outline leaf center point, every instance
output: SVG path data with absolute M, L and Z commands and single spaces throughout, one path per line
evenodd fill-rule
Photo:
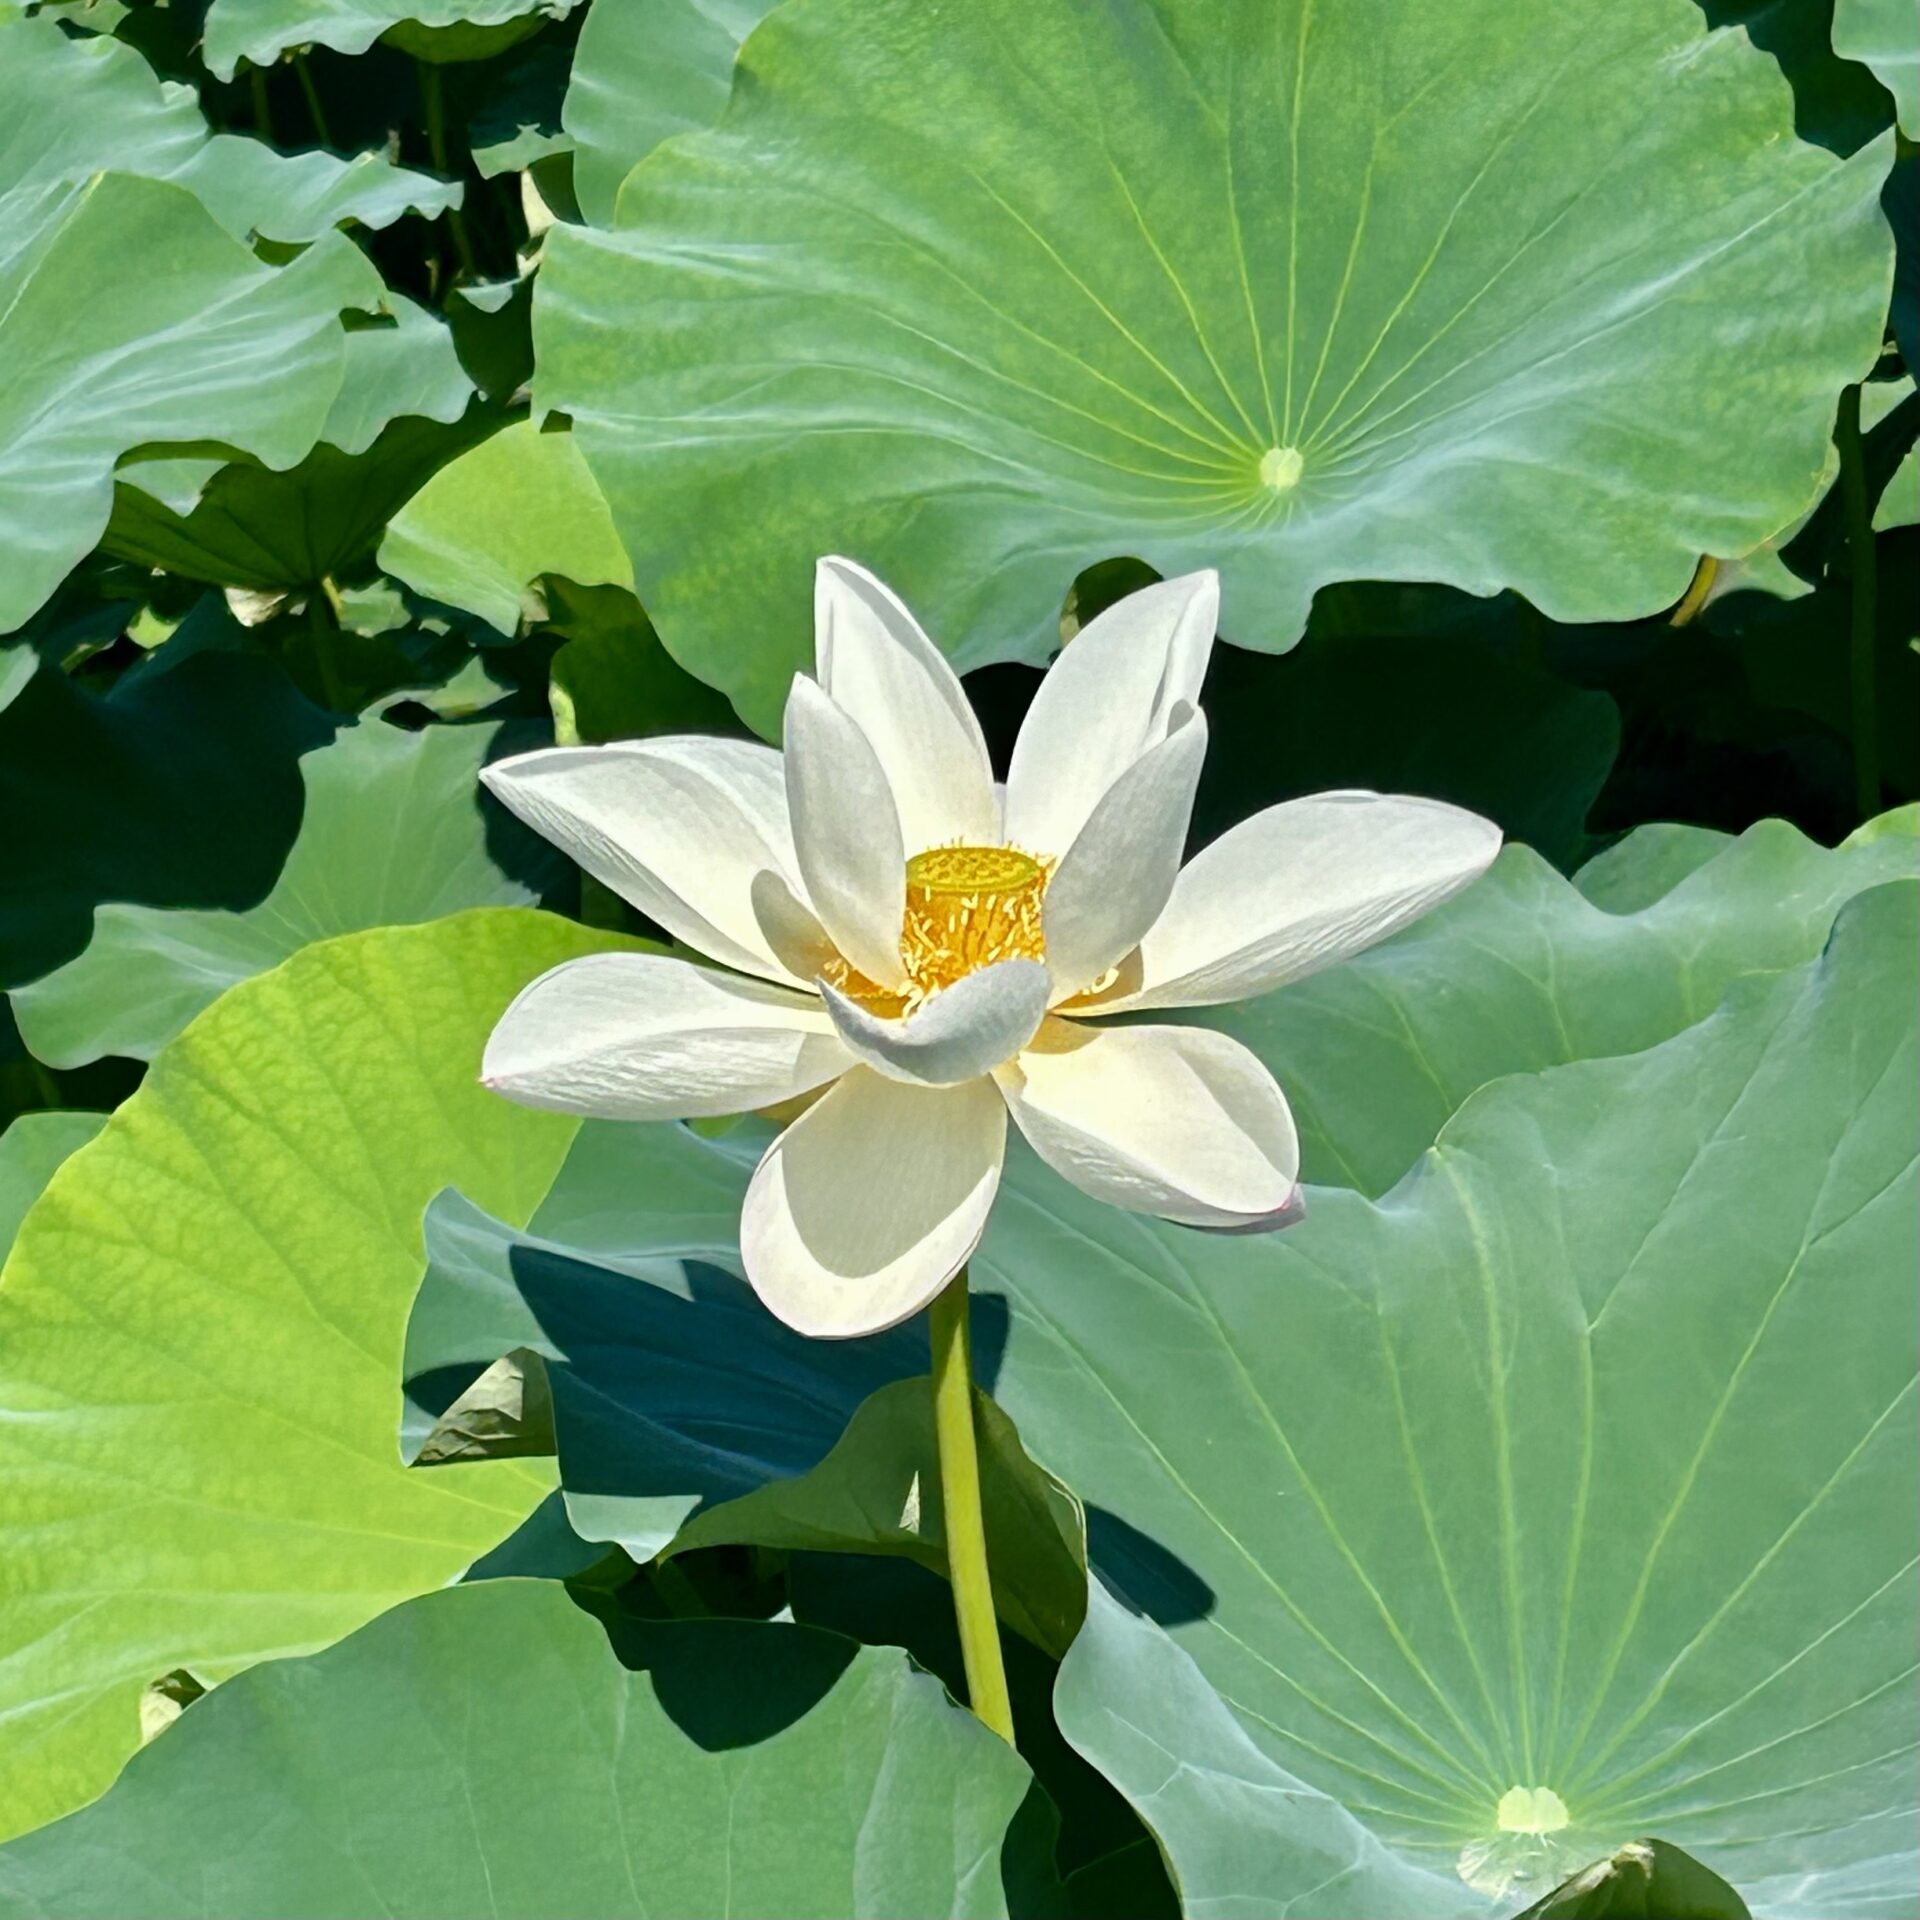
M 1296 447 L 1272 447 L 1261 457 L 1257 474 L 1261 484 L 1275 493 L 1285 493 L 1296 485 L 1301 475 L 1304 463 L 1302 454 Z

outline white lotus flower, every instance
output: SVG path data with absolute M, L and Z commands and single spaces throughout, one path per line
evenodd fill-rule
M 805 1334 L 848 1337 L 887 1328 L 929 1304 L 980 1241 L 1000 1177 L 1009 1113 L 1043 1160 L 1092 1197 L 1201 1228 L 1262 1229 L 1297 1216 L 1298 1140 L 1285 1099 L 1260 1059 L 1227 1035 L 1192 1026 L 1109 1022 L 1113 1014 L 1222 1003 L 1260 993 L 1358 951 L 1451 896 L 1488 866 L 1501 836 L 1485 819 L 1436 801 L 1343 791 L 1278 805 L 1238 825 L 1181 867 L 1207 726 L 1195 703 L 1214 636 L 1218 583 L 1211 571 L 1149 586 L 1090 622 L 1046 673 L 998 790 L 980 729 L 955 674 L 900 601 L 858 565 L 831 558 L 818 567 L 816 677 L 795 676 L 785 715 L 785 751 L 720 738 L 682 737 L 529 753 L 488 768 L 486 783 L 517 814 L 712 966 L 660 955 L 608 954 L 567 962 L 527 986 L 499 1022 L 485 1054 L 485 1082 L 527 1106 L 642 1121 L 733 1114 L 825 1091 L 771 1143 L 750 1184 L 740 1229 L 746 1275 L 771 1311 Z

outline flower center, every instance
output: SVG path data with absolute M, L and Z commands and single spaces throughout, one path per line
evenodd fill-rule
M 1012 847 L 949 845 L 916 853 L 907 863 L 905 912 L 901 941 L 902 963 L 908 979 L 905 1012 L 979 968 L 1013 958 L 1043 958 L 1042 906 L 1052 864 Z

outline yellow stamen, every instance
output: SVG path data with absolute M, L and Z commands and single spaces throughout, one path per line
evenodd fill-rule
M 836 955 L 824 968 L 824 977 L 834 987 L 886 1019 L 910 1014 L 939 992 L 978 969 L 1011 959 L 1045 960 L 1043 904 L 1056 861 L 1012 847 L 949 844 L 919 852 L 907 862 L 901 957 L 907 984 L 899 993 L 883 988 Z M 1119 977 L 1119 968 L 1109 968 L 1076 997 L 1081 1000 L 1102 992 Z
M 901 940 L 902 961 L 909 983 L 902 1011 L 907 1011 L 977 969 L 1013 958 L 1040 960 L 1044 955 L 1042 908 L 1052 864 L 1012 847 L 954 845 L 933 848 L 914 855 L 907 863 L 906 906 Z

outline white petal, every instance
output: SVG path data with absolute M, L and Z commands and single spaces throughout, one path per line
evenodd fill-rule
M 1051 666 L 1024 721 L 1011 759 L 1006 800 L 1006 840 L 1029 851 L 1058 856 L 1071 846 L 1098 802 L 1125 770 L 1168 735 L 1182 709 L 1196 704 L 1214 637 L 1218 607 L 1218 576 L 1210 570 L 1158 583 L 1113 604 L 1071 640 Z
M 1074 1008 L 1075 1013 L 1214 1004 L 1257 994 L 1347 957 L 1385 937 L 1464 888 L 1491 864 L 1501 845 L 1500 829 L 1477 815 L 1436 800 L 1341 791 L 1283 803 L 1246 820 L 1209 845 L 1179 874 L 1164 913 L 1142 942 L 1138 985 L 1114 997 Z
M 685 736 L 599 746 L 546 749 L 504 759 L 482 770 L 482 781 L 510 810 L 673 936 L 719 962 L 776 979 L 795 979 L 775 957 L 760 930 L 751 897 L 754 880 L 763 870 L 793 872 L 793 850 L 780 755 L 759 743 Z
M 996 963 L 969 974 L 902 1018 L 881 1018 L 840 993 L 823 980 L 818 987 L 834 1025 L 849 1051 L 866 1065 L 891 1078 L 931 1086 L 950 1086 L 988 1073 L 1014 1056 L 1033 1038 L 1046 1011 L 1051 983 L 1046 967 L 1032 960 L 1016 959 Z
M 876 984 L 893 989 L 904 984 L 899 948 L 905 908 L 905 856 L 898 817 L 881 763 L 860 728 L 811 679 L 796 675 L 785 711 L 785 756 L 787 791 L 799 868 L 812 908 L 842 954 Z
M 1196 1226 L 1236 1229 L 1287 1224 L 1293 1217 L 1300 1151 L 1292 1118 L 1276 1082 L 1254 1054 L 1232 1038 L 1204 1029 L 1146 1026 L 1094 1029 L 1053 1017 L 1019 1061 L 995 1075 L 1015 1119 L 1031 1145 L 1058 1173 L 1098 1200 Z
M 1045 948 L 1056 1000 L 1078 993 L 1132 950 L 1163 913 L 1179 870 L 1207 737 L 1205 718 L 1195 711 L 1165 739 L 1128 768 L 1096 806 L 1048 883 L 1043 912 Z
M 772 1143 L 753 1177 L 742 1209 L 741 1242 L 746 1275 L 770 1311 L 805 1335 L 843 1338 L 884 1330 L 925 1307 L 970 1256 L 984 1228 L 999 1180 L 1005 1140 L 1005 1106 L 990 1080 L 947 1089 L 911 1087 L 857 1067 Z
M 533 981 L 511 1004 L 489 1038 L 481 1070 L 484 1083 L 524 1106 L 619 1119 L 658 1120 L 737 1113 L 774 1104 L 815 1088 L 854 1065 L 817 1000 L 766 983 L 721 973 L 663 955 L 609 953 L 567 962 Z
M 786 970 L 802 980 L 814 981 L 839 954 L 819 920 L 783 876 L 769 869 L 756 876 L 749 894 L 758 927 L 769 948 Z
M 954 671 L 898 598 L 869 572 L 844 558 L 822 559 L 816 570 L 816 669 L 821 687 L 867 736 L 891 786 L 908 854 L 944 843 L 998 844 L 999 831 L 990 760 L 977 719 Z

